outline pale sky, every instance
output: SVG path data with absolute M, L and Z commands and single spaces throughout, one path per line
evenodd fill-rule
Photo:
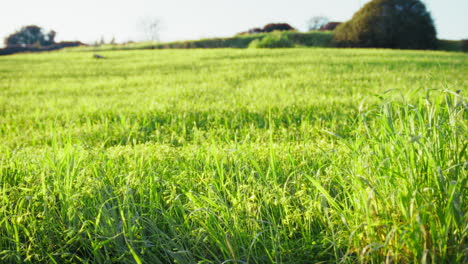
M 57 32 L 57 40 L 78 40 L 88 43 L 98 40 L 103 36 L 107 42 L 113 37 L 119 42 L 131 40 L 139 41 L 144 39 L 144 34 L 137 25 L 142 18 L 149 17 L 157 17 L 162 21 L 164 27 L 160 34 L 161 41 L 185 40 L 209 37 L 221 37 L 232 36 L 242 31 L 274 22 L 285 22 L 302 31 L 306 30 L 306 21 L 311 17 L 319 15 L 327 16 L 333 21 L 347 21 L 364 4 L 370 0 L 170 0 L 63 0 L 3 0 L 0 11 L 0 36 L 3 46 L 3 38 L 25 25 L 36 24 L 48 30 L 52 29 Z M 448 39 L 457 39 L 468 38 L 468 0 L 425 0 L 426 5 L 431 13 L 435 22 L 439 38 Z

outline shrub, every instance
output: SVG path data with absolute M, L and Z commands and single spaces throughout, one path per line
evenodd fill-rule
M 272 23 L 264 26 L 263 31 L 263 32 L 267 32 L 267 33 L 275 31 L 292 31 L 297 30 L 288 24 L 286 23 Z
M 248 34 L 256 34 L 265 32 L 262 30 L 264 29 L 259 28 L 253 28 L 247 31 Z
M 288 32 L 287 35 L 289 39 L 290 40 L 295 44 L 302 46 L 311 47 L 331 47 L 332 45 L 333 34 L 330 32 L 314 32 L 306 33 L 292 32 Z
M 3 49 L 0 49 L 0 55 L 8 55 L 23 52 L 38 52 L 49 51 L 58 50 L 63 48 L 72 47 L 83 46 L 84 44 L 78 41 L 73 41 L 75 42 L 61 42 L 53 44 L 54 45 L 45 46 L 37 45 L 41 43 L 37 43 L 36 45 L 30 45 L 26 47 L 18 46 L 20 45 L 14 46 L 10 46 Z
M 257 39 L 253 41 L 249 44 L 249 48 L 289 48 L 294 46 L 294 43 L 289 39 L 287 35 L 279 33 L 280 32 L 275 32 L 273 33 L 268 35 L 261 39 Z
M 252 28 L 246 31 L 238 33 L 237 35 L 248 35 L 252 34 L 269 33 L 275 31 L 298 31 L 287 23 L 271 23 L 266 25 L 262 28 Z
M 437 50 L 448 51 L 453 51 L 457 52 L 461 51 L 461 41 L 453 40 L 449 40 L 439 39 L 438 42 L 437 46 Z
M 461 51 L 466 52 L 468 52 L 468 39 L 464 39 L 460 41 L 460 47 Z
M 340 22 L 330 22 L 320 28 L 319 30 L 322 31 L 332 31 L 336 29 L 336 27 L 340 25 L 342 23 Z
M 335 35 L 334 40 L 337 46 L 358 47 L 397 48 L 404 49 L 433 49 L 437 47 L 436 31 L 430 14 L 426 9 L 425 5 L 420 0 L 373 0 L 367 4 L 355 14 L 351 20 L 338 26 L 335 31 Z

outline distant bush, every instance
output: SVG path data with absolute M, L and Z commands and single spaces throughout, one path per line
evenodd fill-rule
M 335 31 L 335 41 L 337 46 L 348 47 L 369 47 L 388 48 L 411 49 L 433 49 L 437 47 L 436 31 L 430 14 L 426 9 L 425 5 L 419 0 L 373 0 L 365 5 L 362 9 L 355 13 L 351 20 L 338 26 Z
M 288 24 L 286 23 L 271 23 L 273 24 L 268 24 L 264 26 L 263 31 L 264 32 L 282 31 L 292 31 L 297 30 Z
M 336 29 L 336 27 L 343 23 L 340 22 L 331 22 L 327 23 L 328 24 L 322 26 L 319 30 L 322 31 L 332 31 Z
M 265 31 L 261 28 L 253 28 L 249 30 L 245 33 L 250 34 L 255 34 L 262 33 Z
M 266 25 L 262 28 L 253 28 L 243 32 L 236 34 L 239 35 L 259 34 L 262 33 L 269 33 L 275 31 L 298 31 L 287 23 L 271 23 Z
M 249 48 L 289 48 L 294 46 L 294 43 L 290 40 L 286 34 L 282 34 L 278 32 L 277 32 L 270 34 L 261 39 L 257 39 L 251 42 L 249 46 Z
M 460 41 L 460 47 L 461 51 L 466 52 L 468 52 L 468 39 L 464 39 Z
M 274 34 L 284 34 L 291 43 L 292 41 L 292 46 L 317 47 L 332 47 L 333 32 L 319 32 L 317 31 L 304 33 L 300 32 L 289 31 L 287 32 L 279 32 L 242 35 L 238 35 L 234 37 L 226 38 L 216 38 L 185 41 L 178 41 L 166 43 L 153 43 L 149 42 L 131 43 L 116 45 L 106 45 L 97 47 L 89 46 L 84 46 L 79 49 L 85 51 L 123 50 L 154 49 L 193 49 L 216 48 L 252 48 L 257 44 L 251 44 L 255 39 L 259 41 L 269 35 Z
M 461 41 L 453 40 L 445 40 L 441 39 L 437 41 L 437 50 L 447 51 L 451 51 L 460 52 L 461 50 Z
M 292 32 L 288 32 L 286 33 L 290 41 L 291 41 L 295 44 L 300 46 L 311 47 L 332 47 L 333 45 L 333 34 L 330 32 L 314 32 L 306 33 Z
M 74 42 L 63 42 L 55 43 L 55 44 L 43 47 L 38 45 L 32 45 L 27 47 L 17 46 L 10 46 L 3 49 L 0 49 L 0 55 L 7 55 L 24 52 L 36 52 L 51 51 L 60 49 L 68 47 L 72 47 L 83 46 L 84 44 L 78 41 Z
M 205 39 L 190 41 L 179 41 L 167 43 L 163 43 L 155 45 L 152 45 L 153 48 L 158 49 L 182 49 L 217 48 L 247 48 L 252 41 L 261 37 L 262 36 L 241 36 L 243 37 L 221 38 Z

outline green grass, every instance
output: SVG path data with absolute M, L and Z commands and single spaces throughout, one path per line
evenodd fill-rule
M 95 60 L 89 52 L 60 52 L 0 56 L 0 262 L 11 263 L 314 263 L 466 263 L 467 208 L 466 204 L 467 168 L 467 105 L 465 97 L 468 80 L 468 55 L 457 53 L 414 51 L 331 49 L 243 50 L 219 49 L 210 50 L 102 51 L 107 59 Z
M 283 34 L 279 32 L 275 32 L 275 33 L 270 34 L 265 37 L 261 39 L 257 39 L 253 41 L 249 44 L 249 48 L 290 48 L 294 47 L 294 42 L 292 42 L 289 38 L 287 34 Z

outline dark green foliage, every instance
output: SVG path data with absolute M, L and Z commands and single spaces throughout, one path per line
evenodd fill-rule
M 24 52 L 40 52 L 57 50 L 69 47 L 85 46 L 86 45 L 78 41 L 68 41 L 64 42 L 54 43 L 53 45 L 43 46 L 37 45 L 39 46 L 24 46 L 26 47 L 20 46 L 10 46 L 6 48 L 2 49 L 0 49 L 0 55 L 7 55 Z
M 341 24 L 343 23 L 340 22 L 330 22 L 320 28 L 320 31 L 332 31 L 336 29 L 336 27 L 337 27 Z
M 20 30 L 8 36 L 4 41 L 7 47 L 18 47 L 16 46 L 25 47 L 31 47 L 29 46 L 41 47 L 53 45 L 55 42 L 54 40 L 56 33 L 55 31 L 50 31 L 46 33 L 43 29 L 37 26 L 33 25 L 29 25 L 21 28 Z
M 330 32 L 317 32 L 305 33 L 293 32 L 289 32 L 287 33 L 286 33 L 290 40 L 297 45 L 301 46 L 312 47 L 332 47 L 333 43 L 333 34 Z
M 468 52 L 468 39 L 463 39 L 465 40 L 461 40 L 460 45 L 461 51 L 466 52 Z
M 243 37 L 222 38 L 204 39 L 192 41 L 188 41 L 165 43 L 151 46 L 154 48 L 157 49 L 183 49 L 206 48 L 247 48 L 250 42 L 258 38 L 258 36 L 241 36 Z
M 257 34 L 264 33 L 264 32 L 263 28 L 261 28 L 255 27 L 257 28 L 252 28 L 246 31 L 238 33 L 237 35 L 244 35 Z
M 297 31 L 295 28 L 286 23 L 271 23 L 266 25 L 262 28 L 253 28 L 241 33 L 237 34 L 238 35 L 248 35 L 252 34 L 269 33 L 275 31 Z
M 226 38 L 219 38 L 205 39 L 190 41 L 179 41 L 167 43 L 153 44 L 138 44 L 132 43 L 124 45 L 109 45 L 97 47 L 87 47 L 84 49 L 93 51 L 114 50 L 125 50 L 148 49 L 184 49 L 227 48 L 248 48 L 250 43 L 256 40 L 259 40 L 271 34 L 276 34 L 274 33 L 260 33 L 262 34 L 242 35 L 238 35 L 234 37 Z M 332 45 L 333 34 L 330 32 L 311 32 L 305 33 L 290 31 L 281 33 L 285 34 L 294 45 L 309 47 L 331 47 Z
M 288 24 L 286 23 L 272 23 L 264 26 L 263 31 L 263 32 L 267 32 L 280 31 L 292 31 L 297 30 Z
M 253 28 L 248 31 L 246 32 L 249 34 L 255 34 L 262 33 L 264 32 L 262 28 Z
M 462 41 L 454 40 L 444 40 L 442 39 L 437 41 L 437 50 L 447 51 L 451 51 L 460 52 L 462 47 Z
M 290 40 L 286 34 L 282 34 L 278 32 L 275 32 L 275 33 L 267 35 L 266 37 L 252 41 L 249 45 L 249 48 L 289 48 L 294 46 L 294 43 Z
M 368 47 L 387 48 L 410 49 L 433 49 L 437 47 L 436 31 L 430 14 L 423 3 L 418 0 L 373 0 L 367 4 L 355 14 L 351 20 L 337 27 L 335 31 L 335 41 L 337 46 L 348 47 Z

